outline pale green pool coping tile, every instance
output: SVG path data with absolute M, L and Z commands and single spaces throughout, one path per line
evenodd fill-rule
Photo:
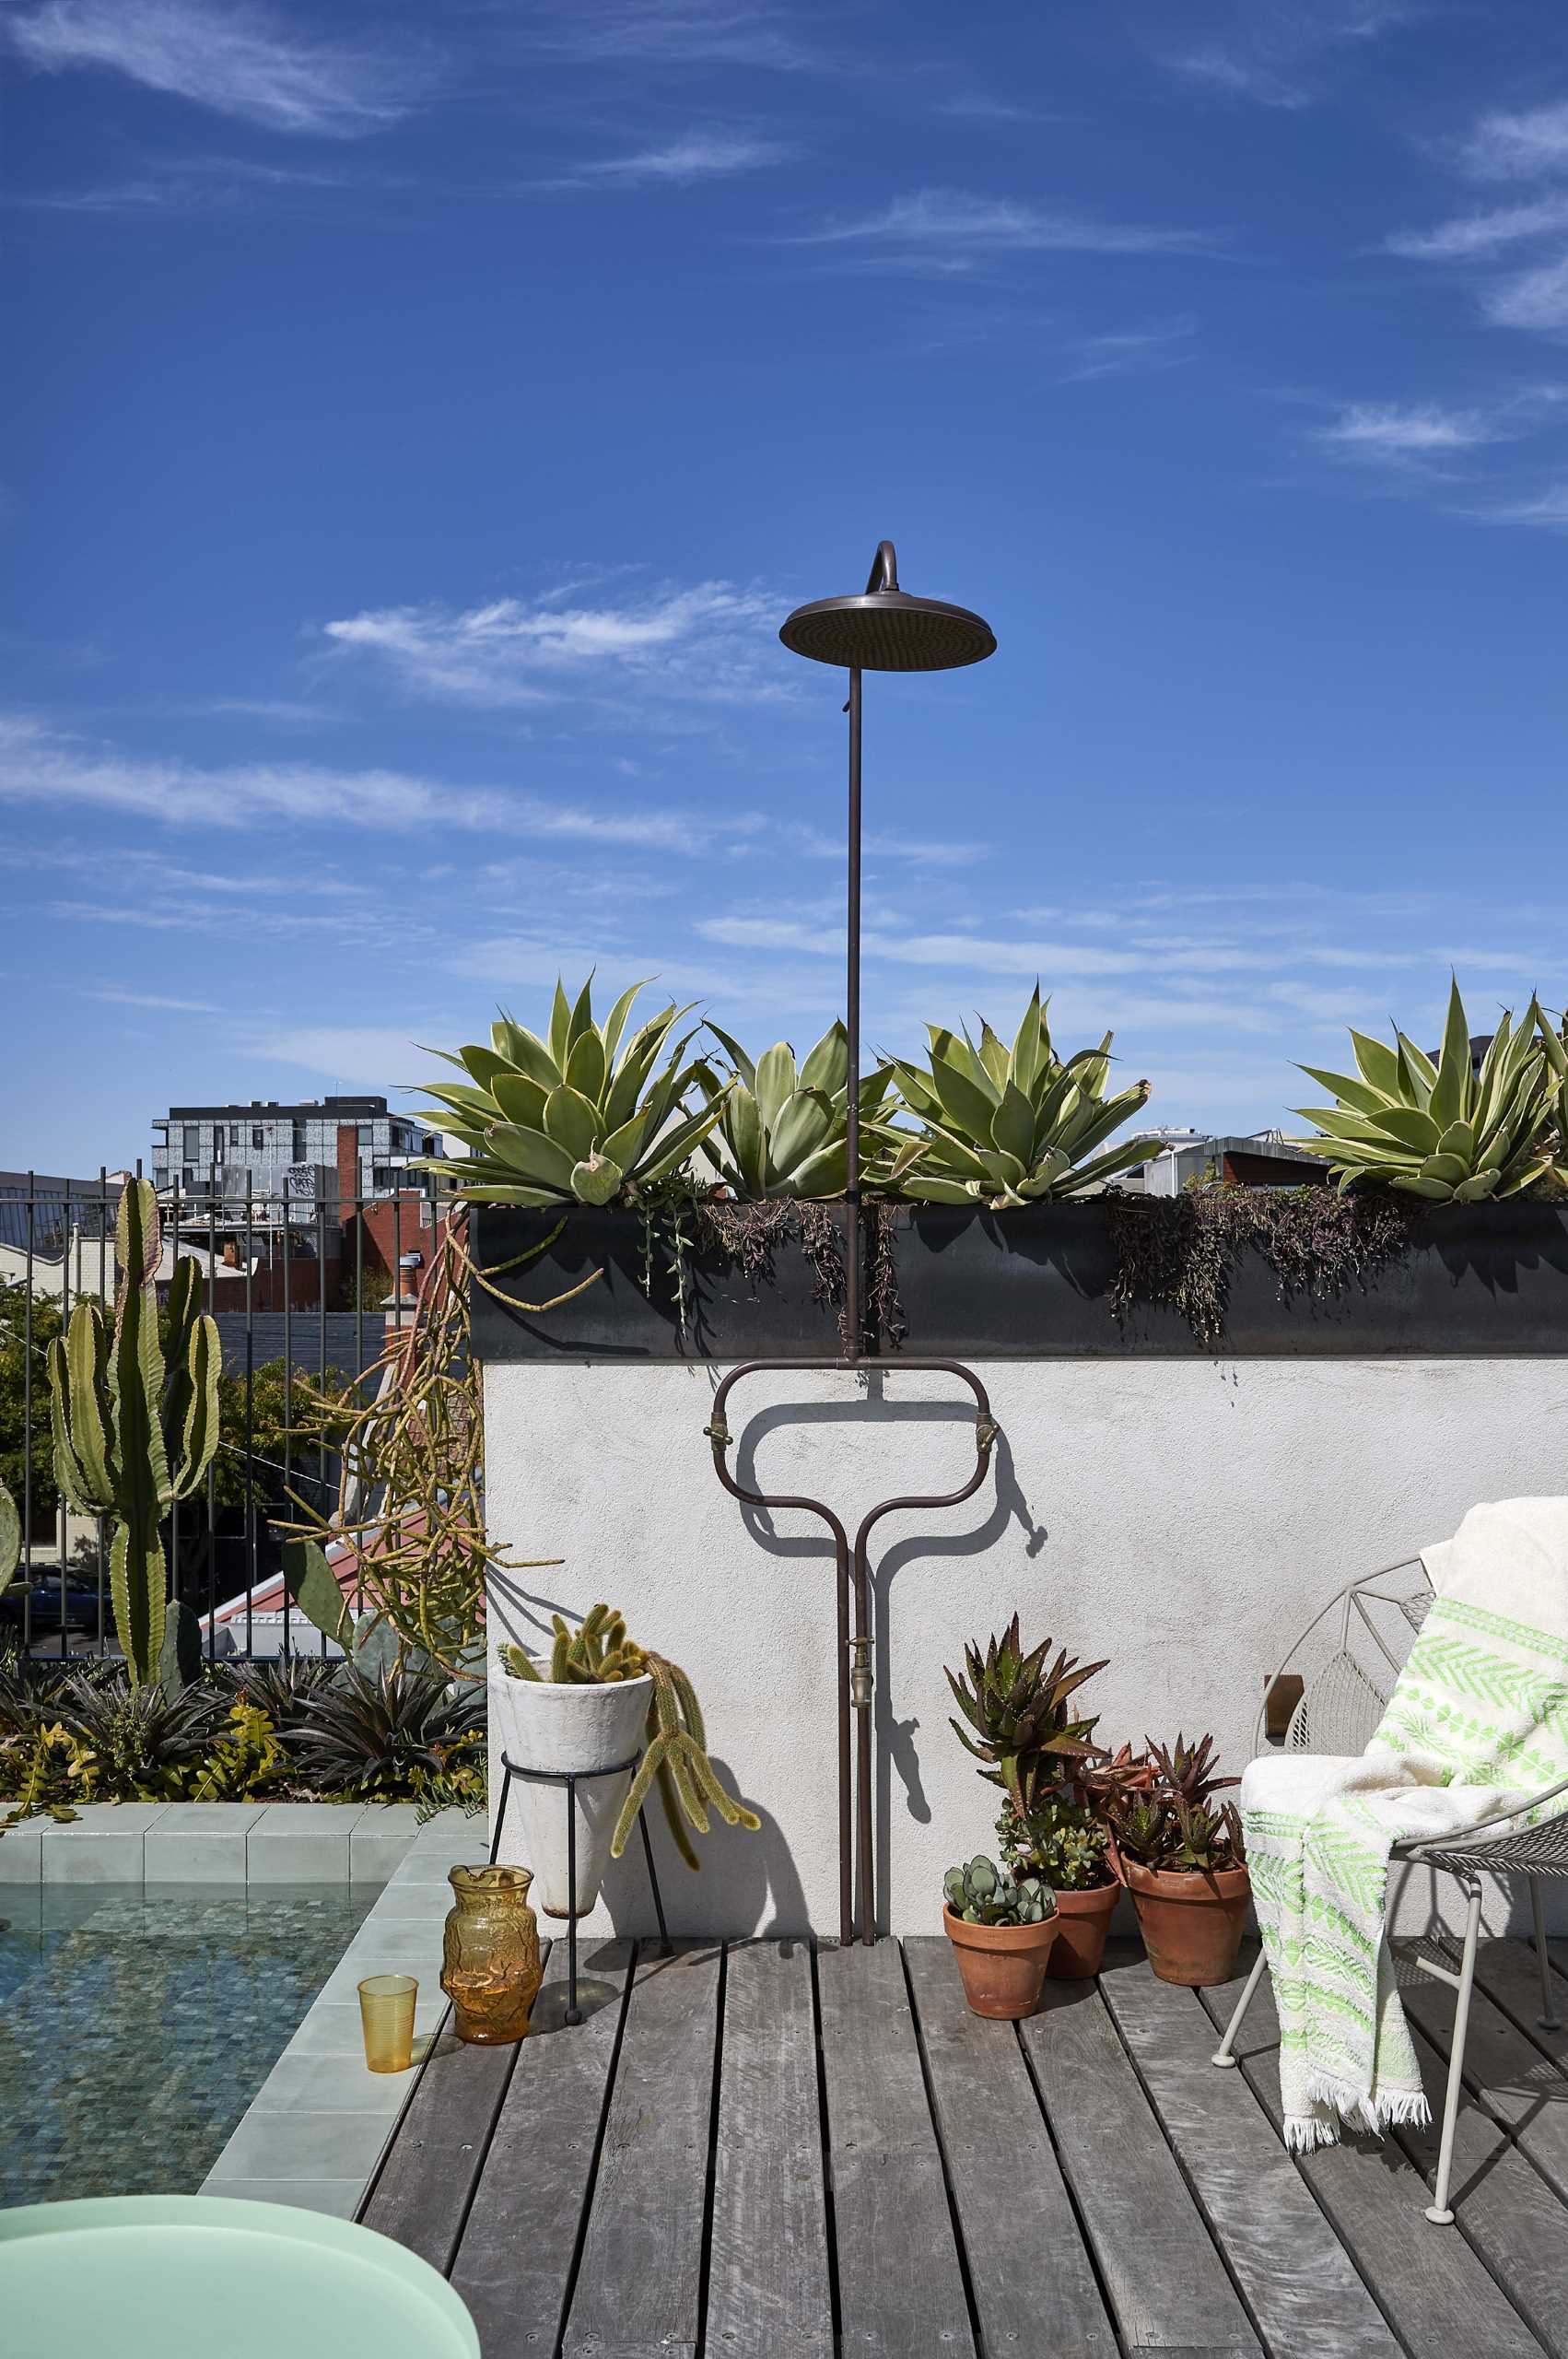
M 363 2182 L 356 2177 L 344 2179 L 228 2179 L 209 2190 L 228 2199 L 271 2202 L 329 2214 L 345 2220 L 352 2219 L 363 2190 Z
M 383 1890 L 210 2172 L 203 2191 L 224 2195 L 268 2189 L 267 2200 L 287 2201 L 296 2187 L 302 2203 L 351 2215 L 382 2154 L 417 2076 L 416 2066 L 447 2010 L 439 1981 L 442 1929 L 450 1897 L 443 1870 L 439 1879 Z M 416 1975 L 415 2064 L 405 2075 L 373 2076 L 366 2072 L 356 1984 L 369 1973 L 401 1970 Z M 443 1828 L 436 1836 L 435 1853 L 447 1851 Z

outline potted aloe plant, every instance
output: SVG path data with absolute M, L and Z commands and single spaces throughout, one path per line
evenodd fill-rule
M 977 2016 L 1013 2021 L 1030 2014 L 1036 2007 L 1059 1927 L 1057 1897 L 1039 1878 L 1028 1875 L 1016 1880 L 989 1859 L 980 1856 L 948 1870 L 943 1882 L 943 1923 L 956 1957 L 967 2003 Z
M 1217 1775 L 1213 1742 L 1209 1734 L 1191 1745 L 1180 1734 L 1169 1748 L 1149 1743 L 1141 1757 L 1121 1754 L 1103 1776 L 1101 1802 L 1113 1865 L 1131 1894 L 1151 1966 L 1159 1979 L 1203 1989 L 1227 1981 L 1234 1968 L 1251 1893 L 1240 1815 L 1233 1802 L 1213 1798 L 1240 1780 Z
M 1001 1637 L 965 1648 L 965 1678 L 946 1674 L 965 1720 L 951 1722 L 965 1747 L 984 1765 L 981 1774 L 1006 1794 L 997 1828 L 1003 1861 L 1014 1878 L 1037 1878 L 1056 1893 L 1059 1929 L 1048 1968 L 1054 1977 L 1079 1978 L 1095 1974 L 1120 1889 L 1108 1860 L 1106 1839 L 1094 1808 L 1091 1780 L 1104 1750 L 1094 1743 L 1094 1718 L 1082 1718 L 1072 1698 L 1106 1663 L 1082 1664 L 1060 1650 L 1052 1661 L 1050 1640 L 1025 1651 L 1016 1614 Z
M 609 1859 L 620 1857 L 643 1802 L 656 1786 L 675 1846 L 689 1868 L 700 1865 L 687 1828 L 708 1832 L 708 1804 L 729 1825 L 757 1830 L 758 1817 L 726 1791 L 708 1758 L 703 1718 L 691 1680 L 682 1667 L 630 1640 L 624 1617 L 605 1603 L 595 1603 L 576 1633 L 556 1614 L 551 1649 L 536 1655 L 512 1644 L 501 1647 L 488 1675 L 492 1729 L 501 1752 L 520 1769 L 576 1772 L 576 1890 L 570 1888 L 566 1814 L 559 1789 L 519 1780 L 520 1809 L 544 1911 L 554 1917 L 586 1914 L 596 1903 Z

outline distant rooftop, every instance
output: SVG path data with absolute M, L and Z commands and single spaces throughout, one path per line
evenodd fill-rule
M 170 1106 L 167 1120 L 176 1121 L 224 1119 L 260 1115 L 279 1119 L 335 1118 L 343 1121 L 384 1119 L 390 1112 L 387 1097 L 377 1095 L 327 1096 L 318 1101 L 288 1102 L 252 1100 L 218 1104 Z

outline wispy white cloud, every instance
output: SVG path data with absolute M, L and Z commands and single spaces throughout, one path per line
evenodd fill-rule
M 251 158 L 166 152 L 151 158 L 142 169 L 128 176 L 77 187 L 11 192 L 4 200 L 7 205 L 26 210 L 86 215 L 150 214 L 247 210 L 272 204 L 308 205 L 330 194 L 387 190 L 403 184 L 390 175 L 324 167 L 275 164 Z
M 217 1003 L 203 1000 L 146 992 L 118 985 L 107 985 L 88 990 L 85 996 L 105 1003 L 135 1007 L 148 1010 L 184 1014 L 215 1014 L 220 1012 Z
M 415 1016 L 406 1027 L 336 1025 L 292 1027 L 250 1041 L 249 1053 L 270 1062 L 294 1065 L 310 1073 L 382 1089 L 420 1087 L 439 1078 L 442 1068 L 415 1043 L 419 1035 L 439 1039 L 451 1037 L 455 1027 L 451 1017 L 433 1015 L 427 1018 Z
M 1212 37 L 1164 56 L 1165 65 L 1183 77 L 1223 95 L 1273 109 L 1297 111 L 1311 105 L 1320 96 L 1333 53 L 1365 44 L 1416 19 L 1424 10 L 1410 0 L 1312 0 L 1311 6 L 1270 5 L 1270 0 L 1229 0 Z
M 1555 531 L 1568 531 L 1568 483 L 1558 483 L 1538 493 L 1510 501 L 1502 501 L 1488 509 L 1476 511 L 1489 521 L 1530 526 Z
M 1562 101 L 1518 111 L 1492 111 L 1482 116 L 1460 150 L 1461 166 L 1475 177 L 1484 179 L 1547 178 L 1568 170 L 1568 102 Z
M 392 770 L 332 769 L 318 765 L 248 764 L 208 768 L 98 748 L 52 732 L 35 721 L 0 718 L 0 803 L 72 805 L 185 826 L 242 830 L 283 821 L 301 827 L 342 826 L 396 833 L 526 835 L 533 841 L 575 841 L 631 849 L 686 852 L 766 834 L 771 822 L 760 814 L 731 810 L 717 815 L 649 804 L 626 813 L 592 809 L 520 790 L 462 785 Z
M 385 41 L 359 47 L 300 37 L 271 14 L 230 0 L 45 0 L 9 18 L 8 40 L 26 61 L 44 72 L 85 67 L 116 72 L 146 88 L 272 131 L 330 137 L 357 137 L 392 124 L 408 111 L 427 76 L 409 59 L 394 56 Z
M 1498 422 L 1476 409 L 1452 410 L 1429 402 L 1409 405 L 1357 403 L 1347 405 L 1333 423 L 1313 430 L 1313 439 L 1340 453 L 1384 461 L 1430 458 L 1462 452 L 1505 438 Z
M 801 151 L 790 143 L 740 134 L 698 130 L 656 147 L 622 156 L 584 161 L 563 176 L 533 184 L 543 189 L 600 191 L 638 188 L 652 185 L 688 186 L 766 169 L 790 160 Z
M 1012 253 L 1063 252 L 1116 254 L 1211 252 L 1221 241 L 1213 233 L 1171 226 L 1108 221 L 1024 200 L 992 197 L 957 189 L 924 188 L 898 195 L 869 213 L 827 219 L 790 241 L 799 245 L 887 255 L 896 263 L 942 269 L 970 267 L 979 259 Z
M 1155 373 L 1178 366 L 1189 358 L 1197 323 L 1189 314 L 1135 329 L 1100 334 L 1078 338 L 1069 347 L 1078 358 L 1058 381 L 1061 384 L 1091 381 L 1116 375 Z
M 516 35 L 530 51 L 568 64 L 591 67 L 635 63 L 673 69 L 742 68 L 789 73 L 823 69 L 830 62 L 828 50 L 813 38 L 805 12 L 767 0 L 533 0 Z
M 1492 323 L 1505 327 L 1554 334 L 1568 328 L 1568 254 L 1519 273 L 1503 277 L 1488 288 L 1482 298 L 1482 312 Z
M 595 679 L 618 687 L 629 682 L 668 696 L 702 700 L 776 698 L 790 692 L 775 663 L 758 662 L 765 650 L 770 659 L 780 601 L 760 588 L 712 580 L 685 589 L 665 584 L 617 605 L 585 606 L 505 597 L 459 613 L 431 606 L 370 610 L 326 624 L 323 635 L 337 651 L 377 660 L 411 692 L 451 701 L 494 707 L 536 705 L 579 694 Z
M 1484 260 L 1523 241 L 1568 229 L 1568 196 L 1550 195 L 1523 204 L 1455 217 L 1425 231 L 1404 230 L 1391 234 L 1384 242 L 1385 251 L 1408 259 L 1452 262 Z

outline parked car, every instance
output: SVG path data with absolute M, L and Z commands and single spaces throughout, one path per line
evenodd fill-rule
M 97 1629 L 99 1613 L 99 1591 L 96 1575 L 89 1577 L 68 1566 L 65 1576 L 63 1615 L 61 1581 L 58 1567 L 34 1567 L 29 1579 L 19 1574 L 0 1599 L 0 1625 L 16 1632 L 29 1629 L 34 1638 L 50 1632 L 59 1633 L 63 1625 L 68 1630 Z M 104 1603 L 106 1616 L 111 1623 L 106 1594 Z

